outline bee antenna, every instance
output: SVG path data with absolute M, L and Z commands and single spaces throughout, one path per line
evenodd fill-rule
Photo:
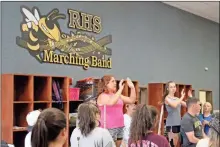
M 57 13 L 59 11 L 56 9 L 54 10 L 50 13 L 49 14 L 47 17 L 48 18 L 55 13 Z
M 53 18 L 51 19 L 54 20 L 60 18 L 65 18 L 65 15 L 58 15 Z

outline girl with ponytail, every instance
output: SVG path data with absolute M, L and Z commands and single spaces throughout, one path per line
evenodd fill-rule
M 66 127 L 66 119 L 65 115 L 61 110 L 54 108 L 50 108 L 43 110 L 40 114 L 36 123 L 33 128 L 31 136 L 31 141 L 32 147 L 61 147 L 65 144 L 67 136 Z
M 175 147 L 178 145 L 179 139 L 180 127 L 181 115 L 180 110 L 181 112 L 181 106 L 187 107 L 186 106 L 186 102 L 183 101 L 185 94 L 184 89 L 182 89 L 181 93 L 181 97 L 179 98 L 175 96 L 176 90 L 176 84 L 172 81 L 170 81 L 166 84 L 165 89 L 165 93 L 163 97 L 163 104 L 165 107 L 168 113 L 168 115 L 166 121 L 166 132 L 168 132 L 168 136 L 170 144 L 171 147 Z M 189 93 L 188 94 L 189 96 Z

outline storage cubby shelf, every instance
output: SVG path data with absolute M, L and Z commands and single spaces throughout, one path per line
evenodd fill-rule
M 42 110 L 47 108 L 54 107 L 58 108 L 64 111 L 67 118 L 69 117 L 69 84 L 70 78 L 66 77 L 50 76 L 44 75 L 10 74 L 2 74 L 2 86 L 1 84 L 2 90 L 2 119 L 1 117 L 2 123 L 2 140 L 4 140 L 8 143 L 13 144 L 17 147 L 24 147 L 24 139 L 27 133 L 28 133 L 27 128 L 28 126 L 26 121 L 26 117 L 29 112 L 40 109 Z M 62 98 L 61 102 L 57 102 L 52 99 L 53 89 L 53 81 L 56 81 L 60 86 Z M 64 147 L 68 147 L 68 140 L 64 146 Z M 67 120 L 67 127 L 69 127 L 69 123 Z M 61 109 L 60 104 L 63 104 Z
M 2 113 L 1 118 L 2 131 L 1 135 L 3 140 L 10 144 L 14 144 L 17 147 L 24 147 L 24 139 L 28 132 L 27 129 L 28 126 L 26 121 L 26 117 L 29 112 L 40 109 L 42 110 L 47 108 L 54 107 L 60 109 L 65 113 L 67 120 L 69 120 L 69 113 L 75 113 L 79 104 L 84 102 L 81 100 L 73 101 L 69 101 L 69 90 L 70 82 L 73 82 L 72 78 L 66 77 L 46 75 L 10 74 L 2 74 L 2 81 L 1 85 L 2 91 L 2 105 L 1 109 Z M 53 94 L 54 83 L 55 81 L 60 89 L 62 97 L 62 100 L 59 102 L 56 101 Z M 122 94 L 125 96 L 129 96 L 129 88 L 126 82 Z M 67 121 L 67 133 L 71 134 L 74 127 L 69 128 L 69 121 Z M 136 91 L 138 94 L 138 89 L 139 89 L 137 81 L 133 81 L 135 86 Z M 65 147 L 69 147 L 69 141 L 70 135 L 69 136 L 64 146 Z M 95 79 L 95 82 L 98 83 L 101 79 Z M 95 88 L 98 88 L 96 83 Z M 139 95 L 137 94 L 137 101 Z M 119 83 L 119 80 L 116 81 Z

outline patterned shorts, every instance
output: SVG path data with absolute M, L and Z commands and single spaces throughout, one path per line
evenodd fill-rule
M 109 129 L 107 130 L 111 133 L 110 134 L 115 142 L 117 140 L 122 140 L 123 139 L 124 129 L 123 131 L 124 127 L 119 127 L 121 128 L 117 128 Z

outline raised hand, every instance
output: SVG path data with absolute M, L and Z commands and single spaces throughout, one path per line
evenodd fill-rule
M 182 88 L 181 94 L 181 98 L 184 98 L 185 96 L 184 88 L 183 90 Z
M 119 85 L 119 89 L 123 90 L 124 86 L 124 82 L 123 84 L 124 80 L 125 79 L 121 79 Z
M 130 88 L 134 88 L 134 85 L 130 78 L 127 78 L 126 80 L 129 87 Z
M 192 93 L 190 89 L 188 92 L 188 97 L 192 97 Z

